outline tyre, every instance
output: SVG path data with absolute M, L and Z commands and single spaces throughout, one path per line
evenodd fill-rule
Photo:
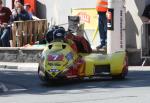
M 128 72 L 128 68 L 124 68 L 121 74 L 112 76 L 112 79 L 116 79 L 115 80 L 117 79 L 120 80 L 125 79 L 126 76 Z
M 125 57 L 124 63 L 123 66 L 124 64 L 122 71 L 122 73 L 121 74 L 112 76 L 112 79 L 117 79 L 122 80 L 120 79 L 125 79 L 125 78 L 128 73 L 128 59 L 129 58 Z
M 47 75 L 44 71 L 44 69 L 39 63 L 38 69 L 38 73 L 39 77 L 42 81 L 47 82 L 49 80 Z

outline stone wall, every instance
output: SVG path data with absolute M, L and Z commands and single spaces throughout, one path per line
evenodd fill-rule
M 40 53 L 41 53 L 43 49 L 37 49 L 31 48 L 33 49 L 29 48 L 26 49 L 22 48 L 1 48 L 0 51 L 0 62 L 20 62 L 24 63 L 23 62 L 30 63 L 34 62 L 33 63 L 39 62 L 38 61 L 40 58 Z

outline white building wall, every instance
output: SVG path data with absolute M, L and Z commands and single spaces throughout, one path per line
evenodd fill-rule
M 4 4 L 5 5 L 11 9 L 12 9 L 12 2 L 9 1 L 11 0 L 3 0 Z
M 50 21 L 53 17 L 53 21 L 54 19 L 58 25 L 59 24 L 67 23 L 68 18 L 67 20 L 68 15 L 71 15 L 71 8 L 94 8 L 95 6 L 95 0 L 44 0 L 46 1 L 47 13 L 47 19 Z

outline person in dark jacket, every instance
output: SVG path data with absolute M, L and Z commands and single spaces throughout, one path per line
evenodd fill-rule
M 30 17 L 31 21 L 32 19 L 35 20 L 41 20 L 39 18 L 35 16 L 33 12 L 31 10 L 31 5 L 29 3 L 25 3 L 27 4 L 24 4 L 24 8 L 28 13 Z
M 22 4 L 18 2 L 17 3 L 15 6 L 16 6 L 12 11 L 11 21 L 13 22 L 14 21 L 21 21 L 30 20 L 30 17 L 27 11 L 25 10 L 24 9 Z
M 0 47 L 9 47 L 10 45 L 11 30 L 10 26 L 9 28 L 8 26 L 11 14 L 12 14 L 10 9 L 6 7 L 3 6 L 3 4 L 2 0 L 0 0 Z
M 148 4 L 145 8 L 143 13 L 142 16 L 142 20 L 145 22 L 150 22 L 150 4 Z

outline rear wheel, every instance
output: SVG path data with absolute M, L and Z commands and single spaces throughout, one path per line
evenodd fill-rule
M 128 59 L 129 58 L 125 57 L 124 63 L 123 66 L 124 64 L 122 71 L 122 73 L 121 74 L 112 76 L 112 79 L 125 79 L 125 78 L 128 73 Z
M 126 76 L 128 72 L 128 69 L 126 68 L 124 68 L 121 74 L 112 76 L 112 79 L 121 79 L 119 80 L 124 79 L 125 79 Z

